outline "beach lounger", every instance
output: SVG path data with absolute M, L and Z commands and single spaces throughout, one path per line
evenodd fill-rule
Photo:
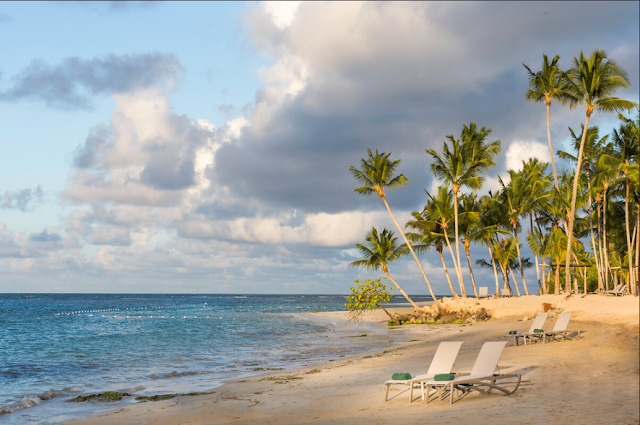
M 524 333 L 512 334 L 506 335 L 506 337 L 513 338 L 514 345 L 518 347 L 518 339 L 521 338 L 523 339 L 523 343 L 526 345 L 528 338 L 531 342 L 530 336 L 539 336 L 543 333 L 535 333 L 534 330 L 537 329 L 543 329 L 543 326 L 549 314 L 547 313 L 537 315 L 533 321 L 531 326 L 528 332 Z
M 623 296 L 627 294 L 627 285 L 625 284 L 620 284 L 622 285 L 618 285 L 614 290 L 604 291 L 600 292 L 606 295 Z
M 488 291 L 488 287 L 479 287 L 478 290 L 478 294 L 479 298 L 486 298 L 489 296 Z
M 485 342 L 482 347 L 471 372 L 469 375 L 456 377 L 450 381 L 442 381 L 430 380 L 422 383 L 426 390 L 426 394 L 424 397 L 425 403 L 429 403 L 429 392 L 432 387 L 437 391 L 438 398 L 442 400 L 448 389 L 450 397 L 450 403 L 454 404 L 454 393 L 459 392 L 465 394 L 471 391 L 477 391 L 483 394 L 489 394 L 493 389 L 498 390 L 508 395 L 513 394 L 519 387 L 521 380 L 521 374 L 495 374 L 502 353 L 507 343 L 505 340 L 498 342 Z M 511 385 L 515 383 L 515 389 L 509 390 L 503 385 Z M 500 381 L 513 380 L 514 378 L 517 382 L 505 383 Z
M 532 337 L 537 337 L 542 339 L 543 343 L 549 342 L 554 339 L 558 339 L 561 337 L 565 339 L 574 339 L 569 335 L 575 332 L 577 332 L 577 336 L 581 335 L 581 331 L 569 331 L 567 329 L 568 324 L 570 320 L 572 313 L 563 313 L 559 315 L 557 320 L 552 331 L 546 331 L 540 334 L 536 334 Z
M 431 379 L 437 374 L 450 373 L 463 341 L 455 341 L 453 342 L 441 342 L 438 347 L 428 370 L 425 374 L 417 376 L 409 380 L 390 380 L 385 382 L 386 388 L 385 402 L 388 400 L 389 389 L 391 385 L 411 385 L 410 402 L 413 400 L 413 387 L 417 380 L 426 380 Z

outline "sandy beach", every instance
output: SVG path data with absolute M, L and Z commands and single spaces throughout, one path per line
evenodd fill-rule
M 565 297 L 549 295 L 502 299 L 474 300 L 444 300 L 444 306 L 449 309 L 485 307 L 492 315 L 491 321 L 462 325 L 406 325 L 390 331 L 390 335 L 408 333 L 407 342 L 371 355 L 361 355 L 292 371 L 282 371 L 228 382 L 210 395 L 177 398 L 167 401 L 129 405 L 97 416 L 66 422 L 70 425 L 143 424 L 334 424 L 408 424 L 429 422 L 435 424 L 468 423 L 508 424 L 571 423 L 598 424 L 638 424 L 640 416 L 639 392 L 639 299 L 635 297 L 614 298 L 595 295 Z M 395 372 L 408 372 L 414 375 L 425 372 L 440 341 L 465 341 L 454 366 L 454 372 L 469 372 L 483 342 L 505 340 L 504 334 L 513 329 L 527 331 L 531 319 L 542 306 L 543 302 L 573 314 L 569 329 L 583 332 L 581 337 L 574 340 L 522 346 L 507 345 L 499 365 L 500 373 L 522 373 L 522 384 L 515 394 L 508 396 L 497 393 L 485 395 L 474 392 L 450 406 L 449 401 L 423 404 L 418 397 L 410 404 L 408 389 L 397 387 L 392 389 L 389 401 L 385 402 L 385 382 Z M 385 324 L 386 316 L 380 310 L 366 315 L 363 320 Z M 344 312 L 311 313 L 343 319 Z M 550 318 L 544 328 L 551 328 L 556 319 Z

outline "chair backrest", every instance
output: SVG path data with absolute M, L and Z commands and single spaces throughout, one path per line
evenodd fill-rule
M 432 375 L 450 373 L 452 369 L 460 348 L 463 343 L 462 341 L 454 341 L 452 342 L 441 342 L 438 347 L 427 373 L 428 375 Z
M 488 287 L 479 287 L 479 297 L 487 297 L 488 295 Z
M 528 332 L 533 333 L 535 328 L 536 329 L 543 329 L 543 326 L 548 316 L 548 313 L 544 313 L 536 316 Z
M 471 372 L 471 376 L 488 376 L 493 375 L 497 367 L 498 363 L 507 341 L 501 341 L 497 342 L 485 342 L 481 349 Z
M 570 320 L 572 313 L 563 313 L 558 316 L 558 318 L 553 329 L 554 332 L 561 331 L 565 331 Z
M 620 291 L 620 290 L 623 285 L 624 284 L 620 284 L 616 286 L 612 291 L 612 292 L 616 292 Z
M 512 291 L 511 293 L 508 288 L 501 288 L 501 295 L 504 296 L 510 296 L 512 295 Z
M 627 285 L 625 283 L 624 285 L 620 285 L 620 288 L 615 291 L 616 293 L 621 294 L 625 293 L 627 289 Z

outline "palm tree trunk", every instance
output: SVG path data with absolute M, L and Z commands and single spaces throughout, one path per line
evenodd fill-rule
M 537 254 L 534 253 L 535 263 L 536 270 L 539 294 L 542 294 L 541 278 L 540 274 L 538 258 Z M 530 213 L 530 233 L 533 239 L 533 222 L 532 213 Z
M 442 252 L 442 250 L 438 250 L 443 266 L 447 280 L 449 286 L 454 298 L 458 298 L 458 296 L 453 287 L 450 278 Z
M 454 210 L 455 240 L 457 261 L 459 277 L 461 284 L 461 296 L 466 299 L 467 295 L 464 289 L 463 281 L 462 276 L 461 263 L 459 249 L 459 232 L 458 209 L 458 196 L 457 194 L 458 188 L 454 186 L 453 188 L 454 200 Z
M 469 251 L 469 247 L 465 243 L 464 246 L 466 253 L 472 284 L 475 297 L 478 299 L 479 298 L 476 286 L 475 280 L 472 269 Z
M 441 306 L 434 293 L 420 262 L 417 257 L 403 230 L 397 221 L 390 208 L 383 193 L 381 197 L 388 211 L 397 227 L 413 257 L 420 270 L 427 285 L 430 293 L 434 301 L 434 303 L 440 310 Z M 415 304 L 414 305 L 415 308 L 419 308 Z
M 513 292 L 510 286 L 508 276 L 507 269 L 506 271 L 505 265 L 503 265 L 501 261 L 498 261 L 499 264 L 503 275 L 504 287 L 504 289 L 508 290 L 511 295 L 513 295 Z
M 456 270 L 456 273 L 458 280 L 462 296 L 462 297 L 466 297 L 466 291 L 465 291 L 459 264 L 457 262 L 452 248 L 446 231 L 446 228 L 443 228 L 443 230 L 447 244 L 449 250 Z
M 560 258 L 556 258 L 556 281 L 553 289 L 553 293 L 556 295 L 560 295 Z
M 631 243 L 630 222 L 629 211 L 629 179 L 627 173 L 625 172 L 626 187 L 625 200 L 625 212 L 626 232 L 627 244 L 629 273 L 628 282 L 628 292 L 632 294 L 634 293 L 635 283 L 635 275 L 633 272 L 633 246 Z
M 507 265 L 508 270 L 511 274 L 513 281 L 514 281 L 514 285 L 516 289 L 518 297 L 519 296 L 521 296 L 517 282 L 517 281 L 512 269 L 508 266 Z
M 638 295 L 640 288 L 639 289 L 640 275 L 640 216 L 640 203 L 637 204 L 636 225 L 636 243 L 635 264 L 636 284 L 635 291 L 634 295 Z
M 590 175 L 588 170 L 587 174 L 588 194 L 589 192 L 588 201 L 588 210 L 590 230 L 590 234 L 591 242 L 597 274 L 598 280 L 598 287 L 602 286 L 601 285 L 601 281 L 602 277 L 601 273 L 601 269 L 599 261 L 597 249 L 593 232 L 593 220 L 592 207 L 591 186 Z M 586 282 L 585 284 L 585 295 L 586 293 Z M 586 276 L 586 270 L 585 273 Z
M 494 272 L 496 287 L 496 296 L 499 296 L 499 283 L 498 274 L 495 262 L 491 248 L 489 245 L 487 245 L 489 250 L 490 256 L 491 259 Z
M 547 117 L 547 128 L 548 142 L 551 160 L 553 171 L 555 187 L 558 192 L 560 192 L 557 176 L 556 168 L 555 164 L 554 155 L 551 142 L 550 133 L 550 123 L 549 116 L 550 102 L 545 102 L 547 107 L 546 109 Z
M 406 293 L 400 286 L 393 278 L 385 267 L 384 269 L 383 267 L 383 271 L 389 278 L 402 294 L 406 299 L 414 308 L 415 310 L 419 310 L 420 308 Z
M 604 286 L 607 279 L 607 270 L 605 266 L 604 259 L 602 238 L 602 234 L 601 223 L 602 223 L 601 210 L 599 202 L 597 208 L 598 219 L 598 223 L 597 227 L 599 254 L 601 267 L 602 277 L 602 286 L 598 286 L 598 291 L 604 290 Z
M 524 274 L 524 268 L 522 262 L 520 251 L 519 243 L 517 237 L 516 226 L 513 226 L 513 230 L 516 247 L 517 249 L 518 257 L 520 265 L 521 276 L 523 280 L 523 284 L 524 290 L 526 295 L 529 295 Z M 517 289 L 517 285 L 516 283 L 516 287 Z
M 582 163 L 583 153 L 590 116 L 589 112 L 587 113 L 578 156 L 572 191 L 571 206 L 568 227 L 566 234 L 568 239 L 567 244 L 567 249 L 565 263 L 565 280 L 570 283 L 570 264 L 572 248 L 573 233 L 573 229 L 575 218 L 575 210 L 576 206 L 578 185 Z
M 543 294 L 548 294 L 548 290 L 547 283 L 548 283 L 546 266 L 546 259 L 543 255 L 541 258 L 542 264 L 542 282 Z
M 608 249 L 607 236 L 606 226 L 607 212 L 607 196 L 608 186 L 609 185 L 605 184 L 603 200 L 603 253 L 605 264 L 605 286 L 606 290 L 610 290 L 609 279 L 610 269 Z

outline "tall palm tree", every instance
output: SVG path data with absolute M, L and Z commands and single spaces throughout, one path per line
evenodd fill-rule
M 368 151 L 368 159 L 361 158 L 361 171 L 352 166 L 350 168 L 351 173 L 362 186 L 358 187 L 354 191 L 365 196 L 376 195 L 383 201 L 391 217 L 398 229 L 421 272 L 436 306 L 440 308 L 440 303 L 436 298 L 431 286 L 423 269 L 416 255 L 397 220 L 391 210 L 387 202 L 385 192 L 386 189 L 395 189 L 406 185 L 410 180 L 402 175 L 394 176 L 394 172 L 401 160 L 389 160 L 390 153 L 379 153 L 376 149 L 375 156 L 369 148 Z
M 554 153 L 551 142 L 549 112 L 552 101 L 556 101 L 562 104 L 566 103 L 571 100 L 566 91 L 566 84 L 564 79 L 562 70 L 558 67 L 559 55 L 556 55 L 550 62 L 546 54 L 543 55 L 542 69 L 534 74 L 527 65 L 521 64 L 527 69 L 529 80 L 529 88 L 526 94 L 526 99 L 546 104 L 546 112 L 547 132 L 549 149 L 553 171 L 554 181 L 556 190 L 560 190 L 555 166 Z
M 382 233 L 378 234 L 377 230 L 374 226 L 365 238 L 369 247 L 357 243 L 356 247 L 365 258 L 355 261 L 350 264 L 351 267 L 360 267 L 371 270 L 382 270 L 393 283 L 412 306 L 418 311 L 419 308 L 412 299 L 411 299 L 390 274 L 388 268 L 388 264 L 399 259 L 408 252 L 406 244 L 398 245 L 393 232 L 383 228 Z
M 454 198 L 454 219 L 457 271 L 459 282 L 463 282 L 460 257 L 459 242 L 459 232 L 458 199 L 462 188 L 467 187 L 473 190 L 480 188 L 484 179 L 480 174 L 489 167 L 495 165 L 493 159 L 501 149 L 499 140 L 488 144 L 483 143 L 492 130 L 484 127 L 479 131 L 473 121 L 468 128 L 465 124 L 460 139 L 455 139 L 453 135 L 445 136 L 451 143 L 451 148 L 444 140 L 442 156 L 433 149 L 426 149 L 427 154 L 431 155 L 434 161 L 431 165 L 432 171 L 437 179 L 451 185 Z M 462 297 L 466 297 L 466 291 L 462 291 Z M 465 287 L 461 285 L 461 291 Z
M 470 258 L 470 247 L 472 242 L 476 242 L 483 230 L 480 226 L 480 214 L 478 202 L 475 202 L 475 197 L 470 195 L 462 196 L 462 211 L 460 215 L 460 224 L 463 244 L 466 254 L 471 279 L 475 297 L 479 298 Z
M 591 178 L 595 173 L 596 167 L 600 156 L 603 152 L 603 148 L 606 144 L 608 136 L 599 137 L 599 130 L 597 125 L 588 129 L 585 141 L 583 161 L 583 169 L 587 176 L 588 200 L 587 211 L 590 222 L 590 234 L 599 284 L 600 289 L 604 280 L 604 270 L 599 260 L 598 247 L 595 240 L 593 232 L 593 223 L 591 187 Z M 569 127 L 573 143 L 573 148 L 578 152 L 582 138 L 582 133 L 578 135 Z M 573 155 L 567 152 L 559 150 L 558 154 L 560 157 L 571 162 L 577 162 L 577 158 Z M 584 126 L 581 125 L 583 131 Z
M 431 217 L 430 211 L 427 204 L 421 213 L 414 211 L 411 214 L 413 218 L 404 226 L 416 230 L 406 234 L 407 238 L 413 243 L 413 248 L 416 254 L 420 255 L 427 252 L 431 246 L 434 246 L 440 257 L 448 284 L 454 298 L 459 298 L 453 287 L 443 254 L 444 244 L 445 238 L 449 238 L 446 234 L 446 229 L 441 228 L 441 216 Z M 447 221 L 443 221 L 446 227 Z M 446 244 L 450 245 L 448 239 Z
M 626 88 L 630 86 L 626 72 L 612 60 L 608 59 L 604 50 L 595 50 L 589 58 L 581 51 L 579 57 L 574 57 L 573 65 L 567 73 L 569 83 L 568 88 L 573 102 L 580 102 L 585 108 L 586 117 L 577 162 L 573 186 L 570 212 L 567 231 L 568 242 L 565 263 L 565 280 L 570 281 L 570 266 L 573 231 L 578 185 L 586 136 L 590 117 L 596 109 L 602 112 L 619 112 L 623 110 L 629 111 L 634 107 L 639 106 L 634 102 L 611 96 L 620 88 Z

